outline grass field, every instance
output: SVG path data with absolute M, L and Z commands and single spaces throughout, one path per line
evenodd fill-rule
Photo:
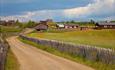
M 75 30 L 77 31 L 65 32 L 49 32 L 51 31 L 41 33 L 39 32 L 32 33 L 28 34 L 28 36 L 38 38 L 43 38 L 57 40 L 67 42 L 76 43 L 74 44 L 79 44 L 90 45 L 99 47 L 110 48 L 115 49 L 115 30 L 83 30 L 85 31 Z
M 0 30 L 3 32 L 20 32 L 21 30 L 21 28 L 18 28 L 14 26 L 0 26 Z

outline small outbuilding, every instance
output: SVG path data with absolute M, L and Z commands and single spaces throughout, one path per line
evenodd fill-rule
M 115 29 L 115 23 L 107 22 L 99 22 L 101 23 L 96 23 L 95 26 L 95 28 L 100 29 Z
M 64 29 L 64 24 L 58 24 L 55 26 L 59 29 Z

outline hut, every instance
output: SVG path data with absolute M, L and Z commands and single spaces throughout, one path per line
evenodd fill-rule
M 109 22 L 99 22 L 101 23 L 96 23 L 95 26 L 96 29 L 115 29 L 115 23 Z

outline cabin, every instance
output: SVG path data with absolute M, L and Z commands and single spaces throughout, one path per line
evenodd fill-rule
M 6 20 L 1 20 L 0 23 L 0 25 L 9 26 L 15 25 L 17 23 L 13 20 L 11 20 L 5 21 Z
M 37 31 L 46 30 L 48 29 L 47 21 L 40 21 L 39 23 L 35 28 Z
M 5 25 L 6 23 L 6 21 L 2 20 L 0 20 L 0 25 Z
M 64 28 L 66 29 L 70 28 L 68 29 L 73 29 L 71 28 L 75 29 L 79 27 L 79 25 L 77 24 L 64 24 Z
M 35 28 L 37 31 L 46 30 L 48 29 L 48 25 L 42 24 L 38 24 Z
M 15 25 L 17 23 L 13 20 L 9 20 L 6 25 L 7 26 L 11 25 Z
M 101 23 L 96 23 L 95 26 L 96 29 L 115 29 L 115 23 L 111 22 L 99 22 Z

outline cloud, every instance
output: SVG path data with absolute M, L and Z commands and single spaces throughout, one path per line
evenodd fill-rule
M 30 19 L 34 20 L 38 20 L 50 18 L 57 20 L 66 19 L 78 19 L 76 20 L 83 19 L 87 19 L 85 20 L 93 18 L 95 19 L 99 19 L 97 20 L 102 19 L 106 19 L 104 20 L 109 19 L 114 19 L 115 15 L 115 8 L 114 10 L 115 4 L 115 0 L 94 0 L 94 1 L 93 3 L 89 3 L 89 4 L 83 7 L 80 7 L 68 9 L 49 10 L 33 11 L 29 12 L 25 12 L 21 15 L 17 15 L 5 17 L 4 16 L 4 20 L 5 18 L 9 19 L 7 18 L 10 17 L 17 19 L 15 18 L 22 20 L 23 17 L 23 20 L 30 20 Z
M 72 17 L 79 16 L 77 17 L 81 16 L 85 16 L 83 15 L 88 16 L 93 16 L 91 15 L 95 16 L 99 16 L 104 15 L 112 14 L 112 15 L 115 14 L 115 9 L 114 11 L 115 4 L 115 0 L 95 0 L 95 2 L 91 4 L 86 5 L 88 6 L 76 8 L 64 10 L 65 15 L 70 15 L 70 17 L 74 16 Z M 115 16 L 115 15 L 114 15 L 114 16 Z

